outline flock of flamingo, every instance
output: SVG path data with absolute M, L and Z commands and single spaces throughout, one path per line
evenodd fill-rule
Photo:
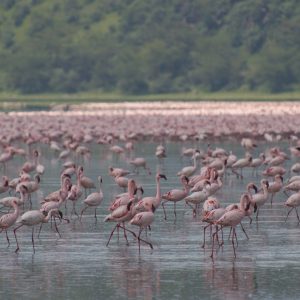
M 283 190 L 287 197 L 284 205 L 289 208 L 286 219 L 294 209 L 300 224 L 297 208 L 300 204 L 300 163 L 296 162 L 288 169 L 286 165 L 288 160 L 300 158 L 300 140 L 297 135 L 298 121 L 291 115 L 281 116 L 277 122 L 273 122 L 263 114 L 250 116 L 247 120 L 243 115 L 227 116 L 206 115 L 202 116 L 185 114 L 181 115 L 151 115 L 116 114 L 112 116 L 73 112 L 69 113 L 50 112 L 37 114 L 27 113 L 9 113 L 0 115 L 1 130 L 0 143 L 2 150 L 0 161 L 2 165 L 2 182 L 0 186 L 0 194 L 8 194 L 0 200 L 1 210 L 0 225 L 1 231 L 5 231 L 8 244 L 10 244 L 8 231 L 13 230 L 16 243 L 15 253 L 19 251 L 18 230 L 24 226 L 32 226 L 32 245 L 35 252 L 35 226 L 40 225 L 38 237 L 44 223 L 50 222 L 60 237 L 59 227 L 68 222 L 74 214 L 80 223 L 87 209 L 94 209 L 94 217 L 97 221 L 97 209 L 103 203 L 102 176 L 98 177 L 99 191 L 91 193 L 96 187 L 95 181 L 85 174 L 85 158 L 91 158 L 90 144 L 104 144 L 113 155 L 121 158 L 124 153 L 129 153 L 128 170 L 115 165 L 106 170 L 99 170 L 99 174 L 106 172 L 112 177 L 116 185 L 125 190 L 109 201 L 109 212 L 103 221 L 115 223 L 106 245 L 108 246 L 115 232 L 122 231 L 127 245 L 129 245 L 128 233 L 137 241 L 140 253 L 142 245 L 153 246 L 147 235 L 155 219 L 156 210 L 162 208 L 165 221 L 169 218 L 166 208 L 167 203 L 173 203 L 173 218 L 177 219 L 176 206 L 179 201 L 191 209 L 193 218 L 200 218 L 203 225 L 203 248 L 208 247 L 206 233 L 208 228 L 210 235 L 211 258 L 215 257 L 217 250 L 224 246 L 224 228 L 230 228 L 229 237 L 235 258 L 238 243 L 236 229 L 239 224 L 247 239 L 249 238 L 241 222 L 246 218 L 251 221 L 255 213 L 255 222 L 259 222 L 259 209 L 268 202 L 272 205 L 277 193 Z M 61 164 L 60 179 L 60 187 L 42 199 L 39 207 L 32 209 L 32 194 L 40 189 L 40 181 L 47 170 L 42 163 L 43 157 L 39 145 L 47 146 L 58 158 Z M 131 157 L 136 144 L 140 139 L 157 143 L 155 154 L 160 166 L 160 171 L 155 174 L 156 189 L 152 195 L 144 195 L 144 188 L 137 182 L 140 171 L 152 181 L 152 171 L 144 157 Z M 169 140 L 176 140 L 182 143 L 182 152 L 177 156 L 190 164 L 177 172 L 179 186 L 164 193 L 161 190 L 161 180 L 168 180 L 164 172 L 164 161 L 168 159 L 167 145 Z M 219 195 L 229 176 L 235 180 L 245 181 L 243 171 L 252 169 L 251 181 L 245 184 L 245 191 L 240 196 L 240 200 L 225 207 Z M 246 152 L 240 158 L 230 150 L 212 146 L 209 142 L 220 138 L 237 139 Z M 263 139 L 268 147 L 255 157 L 257 138 Z M 282 150 L 276 143 L 285 138 L 289 139 L 290 144 L 289 152 Z M 10 178 L 10 164 L 14 161 L 20 163 L 17 169 L 18 177 Z M 206 147 L 183 147 L 192 140 Z M 73 203 L 70 215 L 66 214 L 66 206 L 68 202 Z M 285 118 L 293 120 L 288 126 L 281 121 Z M 273 130 L 265 130 L 271 122 Z M 136 226 L 140 229 L 136 233 L 132 225 Z M 76 210 L 81 205 L 80 215 Z

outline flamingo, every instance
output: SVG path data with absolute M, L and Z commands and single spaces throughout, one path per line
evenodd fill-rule
M 60 207 L 65 200 L 66 198 L 65 194 L 63 190 L 60 190 L 58 194 L 59 200 L 60 201 L 52 201 L 46 202 L 41 206 L 40 211 L 44 213 L 48 213 L 50 210 L 54 210 L 55 209 L 59 210 Z M 38 237 L 39 237 L 43 224 L 43 222 L 42 222 L 39 230 Z M 62 219 L 66 220 L 69 224 L 69 220 L 62 217 L 64 216 L 60 215 L 59 218 Z M 54 218 L 54 222 L 55 222 L 57 221 L 55 219 L 56 215 Z M 60 233 L 58 231 L 59 236 L 61 237 Z M 56 223 L 55 223 L 55 227 L 56 225 Z
M 91 189 L 96 188 L 95 184 L 92 179 L 86 176 L 83 176 L 83 174 L 82 175 L 80 178 L 80 185 L 84 188 L 85 192 L 85 197 L 87 197 L 87 189 Z M 82 173 L 83 173 L 83 167 L 81 167 Z
M 36 149 L 34 152 L 35 159 L 36 157 L 35 165 L 36 167 L 35 168 L 37 173 L 40 175 L 44 174 L 45 169 L 44 164 L 43 166 L 40 162 L 40 154 Z
M 257 146 L 253 141 L 251 138 L 242 138 L 241 142 L 241 146 L 245 148 L 247 150 L 245 151 L 249 151 L 254 150 L 252 149 L 257 147 Z
M 273 177 L 278 174 L 282 176 L 286 173 L 286 169 L 280 166 L 273 166 L 268 168 L 262 172 L 262 175 L 265 176 Z
M 280 191 L 283 186 L 283 177 L 281 175 L 277 174 L 274 178 L 274 182 L 269 183 L 268 191 L 271 195 L 271 205 L 272 207 L 272 202 L 274 195 Z
M 234 239 L 238 240 L 237 239 L 236 230 L 236 226 L 241 223 L 242 219 L 244 218 L 245 214 L 250 207 L 250 196 L 247 194 L 242 194 L 241 198 L 240 199 L 240 205 L 235 209 L 233 209 L 224 213 L 220 219 L 215 222 L 215 225 L 221 225 L 221 228 L 216 231 L 213 235 L 213 242 L 211 255 L 212 259 L 213 257 L 214 239 L 220 229 L 224 227 L 230 226 L 232 229 L 232 244 L 234 253 L 234 257 L 236 257 L 235 244 Z M 243 227 L 242 228 L 242 229 L 247 237 L 248 239 L 248 236 L 245 231 Z
M 236 174 L 237 178 L 241 177 L 242 180 L 243 178 L 243 172 L 242 174 L 243 168 L 250 166 L 252 161 L 252 156 L 248 153 L 246 153 L 245 158 L 240 159 L 236 161 L 236 162 L 232 164 L 231 169 L 232 167 L 232 172 Z M 236 169 L 240 169 L 240 175 L 236 170 Z
M 299 173 L 300 171 L 300 163 L 296 163 L 292 165 L 290 170 L 292 171 L 290 172 Z
M 19 205 L 24 205 L 25 199 L 25 194 L 27 191 L 27 187 L 24 185 L 20 185 L 16 191 L 18 193 L 20 193 L 20 198 L 16 197 L 7 197 L 0 199 L 0 205 L 1 203 L 2 207 L 6 207 L 10 208 L 13 207 L 12 202 L 14 202 L 18 204 Z
M 8 152 L 5 152 L 0 155 L 0 163 L 2 163 L 4 171 L 5 173 L 6 169 L 6 163 L 13 158 L 14 154 L 14 151 L 11 149 L 9 149 Z
M 5 231 L 8 244 L 10 244 L 9 237 L 8 239 L 7 229 L 13 225 L 14 225 L 16 221 L 19 216 L 20 210 L 17 201 L 13 200 L 11 204 L 14 209 L 14 211 L 13 213 L 9 213 L 2 216 L 1 215 L 0 222 L 0 227 L 1 233 L 4 229 Z
M 39 189 L 40 177 L 39 175 L 35 175 L 34 180 L 34 181 L 21 182 L 20 184 L 25 185 L 27 189 L 28 198 L 30 203 L 30 208 L 32 207 L 31 194 L 35 192 Z M 17 187 L 18 189 L 18 186 Z
M 294 178 L 294 180 L 289 182 L 284 188 L 284 191 L 288 190 L 291 191 L 289 190 L 294 191 L 299 191 L 300 189 L 300 178 L 298 179 L 299 178 Z
M 154 197 L 145 197 L 140 200 L 135 206 L 135 209 L 140 212 L 148 209 L 153 205 L 156 210 L 159 206 L 161 202 L 161 196 L 160 179 L 164 179 L 167 180 L 167 177 L 163 174 L 156 173 L 156 196 Z
M 61 187 L 60 189 L 49 194 L 45 197 L 41 203 L 42 204 L 46 202 L 53 201 L 59 201 L 60 197 L 60 192 L 62 192 L 61 197 L 65 200 L 67 197 L 72 185 L 71 181 L 69 177 L 63 174 L 62 176 L 61 174 Z
M 129 172 L 131 171 L 120 168 L 115 168 L 110 166 L 109 169 L 109 174 L 114 177 L 122 176 L 126 176 L 127 175 L 131 173 Z
M 265 204 L 267 202 L 269 193 L 268 194 L 268 189 L 269 185 L 268 181 L 263 179 L 264 180 L 261 180 L 262 193 L 257 193 L 251 196 L 250 202 L 254 208 L 254 212 L 256 212 L 256 220 L 258 220 L 259 208 Z
M 251 165 L 250 165 L 253 169 L 253 170 L 252 174 L 253 176 L 255 171 L 257 175 L 257 171 L 260 166 L 262 166 L 265 161 L 266 158 L 264 153 L 260 153 L 258 158 L 254 158 L 251 163 Z
M 148 175 L 152 175 L 151 174 L 150 168 L 147 165 L 145 158 L 142 157 L 138 157 L 134 159 L 129 161 L 130 164 L 134 166 L 134 168 L 133 172 L 137 171 L 138 174 L 138 169 L 139 167 L 143 167 L 148 173 Z
M 298 223 L 300 223 L 300 219 L 298 213 L 297 208 L 300 204 L 300 192 L 297 192 L 289 197 L 284 204 L 286 206 L 291 208 L 288 212 L 285 221 L 286 222 L 290 213 L 294 210 L 296 211 L 297 219 L 298 219 Z
M 130 178 L 129 183 L 130 181 L 129 186 L 128 192 L 130 196 L 130 200 L 128 204 L 126 205 L 122 205 L 116 208 L 115 210 L 105 217 L 104 222 L 115 222 L 117 223 L 111 232 L 109 239 L 106 245 L 107 246 L 108 246 L 113 235 L 115 230 L 121 228 L 122 228 L 124 232 L 124 236 L 128 245 L 128 241 L 127 237 L 126 232 L 127 231 L 131 233 L 136 237 L 136 234 L 132 231 L 126 228 L 125 227 L 125 222 L 131 220 L 134 215 L 134 209 L 133 211 L 135 197 L 134 199 L 133 195 L 134 197 L 134 190 L 136 185 L 134 180 Z M 122 223 L 123 225 L 120 224 Z
M 18 229 L 25 225 L 28 226 L 32 226 L 32 241 L 33 251 L 35 254 L 34 237 L 34 226 L 41 223 L 47 223 L 53 215 L 54 216 L 58 216 L 62 218 L 62 214 L 59 210 L 55 209 L 51 209 L 48 213 L 40 211 L 41 210 L 31 210 L 26 212 L 21 216 L 17 219 L 16 223 L 21 225 L 17 226 L 14 230 L 14 233 L 17 245 L 17 247 L 15 251 L 16 253 L 20 250 L 18 241 L 16 233 Z M 58 228 L 57 227 L 55 223 L 55 227 L 58 234 L 59 234 Z
M 212 228 L 212 227 L 215 223 L 218 220 L 224 215 L 227 210 L 225 208 L 217 207 L 217 208 L 207 211 L 204 215 L 202 219 L 202 222 L 205 222 L 209 224 L 205 226 L 204 225 L 203 231 L 204 229 L 203 237 L 203 241 L 202 248 L 205 248 L 205 242 L 206 230 L 208 227 Z M 216 225 L 216 231 L 218 231 L 218 227 Z M 222 232 L 222 237 L 223 235 L 223 230 Z M 212 230 L 213 229 L 209 230 L 212 231 Z
M 126 177 L 122 176 L 118 176 L 114 178 L 115 183 L 120 187 L 124 189 L 125 192 L 127 185 L 128 187 L 128 183 L 129 179 Z
M 78 216 L 75 205 L 77 200 L 82 196 L 82 192 L 80 186 L 80 181 L 82 174 L 82 168 L 80 167 L 79 166 L 76 175 L 77 173 L 77 181 L 76 185 L 72 185 L 72 186 L 67 196 L 67 199 L 72 201 L 73 205 L 73 208 L 71 214 L 74 212 L 75 215 Z
M 95 209 L 95 213 L 94 215 L 96 220 L 97 220 L 96 211 L 98 207 L 99 207 L 103 200 L 103 194 L 101 184 L 102 186 L 102 177 L 100 176 L 98 176 L 99 188 L 99 192 L 95 192 L 87 196 L 85 200 L 83 200 L 84 205 L 85 205 L 81 212 L 80 216 L 80 220 L 81 220 L 83 212 L 89 207 L 94 207 Z
M 163 158 L 166 158 L 167 157 L 166 152 L 166 150 L 164 146 L 162 145 L 158 145 L 156 148 L 155 156 L 157 157 L 160 163 L 164 162 L 163 161 Z
M 188 179 L 185 175 L 181 175 L 180 179 L 182 184 L 183 184 L 184 188 L 183 190 L 178 189 L 174 189 L 162 195 L 162 199 L 166 200 L 162 202 L 162 208 L 163 206 L 165 220 L 167 219 L 165 210 L 164 203 L 169 202 L 167 201 L 173 202 L 174 206 L 174 210 L 175 220 L 176 218 L 176 204 L 177 202 L 182 200 L 188 195 L 190 188 L 188 185 L 189 180 Z
M 137 188 L 135 181 L 128 180 L 127 184 L 128 190 L 131 188 L 134 190 L 133 196 L 132 194 L 131 196 L 129 192 L 127 192 L 120 194 L 115 197 L 115 199 L 110 206 L 109 209 L 111 211 L 115 210 L 118 207 L 122 205 L 126 205 L 130 202 L 132 197 L 136 194 L 136 193 L 139 188 L 141 192 L 144 193 L 144 191 L 142 187 Z M 132 186 L 130 185 L 135 185 L 134 187 L 130 187 Z
M 200 156 L 199 151 L 196 150 L 196 151 L 193 157 L 193 166 L 189 166 L 182 168 L 182 170 L 177 173 L 177 176 L 181 176 L 183 175 L 187 177 L 189 177 L 193 175 L 197 169 L 198 167 L 198 159 Z
M 193 217 L 196 217 L 197 213 L 197 210 L 200 204 L 204 202 L 208 198 L 209 194 L 209 191 L 205 188 L 201 191 L 193 192 L 193 193 L 186 197 L 184 199 L 187 205 L 191 207 L 193 211 Z M 195 205 L 195 207 L 191 206 L 194 205 Z M 209 181 L 208 183 L 210 184 Z
M 2 176 L 2 184 L 0 186 L 0 194 L 7 192 L 9 189 L 9 180 L 7 176 Z
M 130 224 L 139 226 L 140 228 L 138 236 L 138 241 L 139 251 L 140 253 L 140 242 L 142 241 L 150 246 L 151 249 L 153 249 L 153 247 L 152 243 L 149 242 L 140 238 L 140 236 L 143 230 L 147 228 L 152 224 L 154 220 L 154 216 L 155 208 L 153 204 L 152 204 L 150 208 L 147 207 L 149 207 L 151 203 L 147 202 L 145 203 L 145 207 L 149 209 L 149 211 L 145 211 L 137 213 L 130 221 Z

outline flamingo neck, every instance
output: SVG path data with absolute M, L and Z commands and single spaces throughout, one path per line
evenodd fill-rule
M 160 178 L 157 179 L 157 183 L 156 188 L 157 186 L 156 194 L 156 198 L 154 206 L 157 208 L 160 204 L 161 200 L 161 195 L 160 182 Z
M 13 201 L 13 205 L 14 211 L 13 215 L 17 217 L 19 216 L 20 210 L 19 206 L 15 203 Z

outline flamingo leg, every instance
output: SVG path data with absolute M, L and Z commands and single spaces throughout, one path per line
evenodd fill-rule
M 229 231 L 228 241 L 230 239 L 232 231 L 232 227 L 230 227 L 230 233 Z
M 224 243 L 224 236 L 223 231 L 223 227 L 221 224 L 221 229 L 220 227 L 221 230 L 222 240 L 221 247 Z
M 124 236 L 126 240 L 127 245 L 129 245 L 128 239 L 127 236 L 124 222 L 121 224 L 123 224 L 123 228 Z
M 34 225 L 32 228 L 32 241 L 33 251 L 35 254 L 35 250 L 34 239 Z
M 298 221 L 298 225 L 300 222 L 300 221 L 297 209 L 296 207 L 295 209 Z
M 174 214 L 176 220 L 176 202 L 174 202 Z
M 140 237 L 141 233 L 143 230 L 143 228 L 140 228 L 139 234 L 138 237 L 139 251 L 140 254 L 140 241 L 142 241 L 150 246 L 151 249 L 153 249 L 153 245 L 149 242 L 141 238 Z
M 271 208 L 272 206 L 272 200 L 273 202 L 274 193 L 272 193 L 271 196 Z
M 5 228 L 6 237 L 8 244 L 9 247 L 10 243 L 10 242 L 7 231 Z
M 167 218 L 164 204 L 165 203 L 168 201 L 163 201 L 162 204 L 164 215 L 164 219 L 167 220 Z
M 293 209 L 295 208 L 293 206 L 288 212 L 286 217 L 285 222 L 287 222 L 288 217 Z
M 246 232 L 241 222 L 240 224 L 242 229 L 244 233 L 247 238 L 248 240 L 249 238 L 249 237 Z
M 203 241 L 202 248 L 205 248 L 205 241 L 206 229 L 210 226 L 212 225 L 210 224 L 209 224 L 205 226 L 203 231 L 204 231 L 203 237 L 204 235 Z
M 260 208 L 257 208 L 256 219 L 256 221 L 258 221 L 259 209 Z
M 234 257 L 236 258 L 236 254 L 234 242 L 235 237 L 237 242 L 236 231 L 235 233 L 235 228 L 233 228 L 232 240 L 232 244 L 234 253 Z
M 79 218 L 79 216 L 76 210 L 75 201 L 73 201 L 73 210 L 75 215 Z
M 81 211 L 80 216 L 80 221 L 81 221 L 83 213 L 88 207 L 89 206 L 85 206 Z
M 218 231 L 221 230 L 222 226 L 220 229 L 216 230 L 217 231 L 213 234 L 212 239 L 212 247 L 211 256 L 210 256 L 213 260 L 213 256 L 214 244 L 215 237 Z
M 252 224 L 253 219 L 251 218 L 253 217 L 249 216 L 248 217 L 250 220 L 249 224 Z
M 107 246 L 108 246 L 111 239 L 113 235 L 115 230 L 116 230 L 119 225 L 120 224 L 116 224 L 111 233 L 108 241 L 106 245 Z
M 19 246 L 17 238 L 16 232 L 19 228 L 23 226 L 23 224 L 20 225 L 14 229 L 14 234 L 17 246 L 16 250 L 15 251 L 16 254 L 19 250 L 20 249 Z
M 43 223 L 41 223 L 38 234 L 38 239 L 40 237 L 40 233 L 43 225 Z
M 135 238 L 137 237 L 135 233 L 135 232 L 132 231 L 126 228 L 125 229 L 125 225 L 124 227 L 121 225 L 119 225 L 119 227 L 126 231 L 131 233 Z
M 95 222 L 97 222 L 97 208 L 96 206 L 94 213 Z
M 54 219 L 54 223 L 56 231 L 58 234 L 61 239 L 61 235 L 59 231 L 57 225 L 55 217 Z

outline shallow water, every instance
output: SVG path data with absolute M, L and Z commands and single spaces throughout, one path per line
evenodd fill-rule
M 8 248 L 5 235 L 1 235 L 0 260 L 2 274 L 0 282 L 0 299 L 105 299 L 244 299 L 297 299 L 300 291 L 299 281 L 300 269 L 300 229 L 293 214 L 285 224 L 286 209 L 281 205 L 287 197 L 282 193 L 276 195 L 272 209 L 269 203 L 261 209 L 258 223 L 249 224 L 248 219 L 242 221 L 250 238 L 249 240 L 238 230 L 239 244 L 235 260 L 230 242 L 226 240 L 224 247 L 217 252 L 213 262 L 210 257 L 210 242 L 204 251 L 201 247 L 204 225 L 199 218 L 193 220 L 191 211 L 182 203 L 177 204 L 177 219 L 174 223 L 173 207 L 167 203 L 168 221 L 164 220 L 161 208 L 157 210 L 154 223 L 147 237 L 154 245 L 154 251 L 144 244 L 139 255 L 136 241 L 129 235 L 130 246 L 126 245 L 121 232 L 119 242 L 115 233 L 109 247 L 105 246 L 114 223 L 103 223 L 104 218 L 113 195 L 122 192 L 108 175 L 107 169 L 110 164 L 117 167 L 131 168 L 123 158 L 117 158 L 109 152 L 107 146 L 99 145 L 91 145 L 92 159 L 84 163 L 86 175 L 96 180 L 98 174 L 103 176 L 104 201 L 97 212 L 98 222 L 95 221 L 92 209 L 86 211 L 81 223 L 73 215 L 70 224 L 60 224 L 59 229 L 63 238 L 59 238 L 49 224 L 44 224 L 40 239 L 36 239 L 36 251 L 33 255 L 31 240 L 31 229 L 24 226 L 19 232 L 20 253 L 14 254 L 15 242 L 11 230 L 9 234 L 12 243 Z M 42 196 L 58 188 L 59 182 L 60 162 L 55 158 L 55 154 L 43 146 L 39 146 L 43 154 L 42 162 L 47 168 L 42 180 L 41 189 L 34 197 L 34 207 L 38 208 L 38 203 Z M 162 181 L 162 192 L 180 186 L 176 173 L 185 165 L 189 165 L 190 161 L 179 159 L 182 143 L 167 143 L 167 158 L 161 171 L 168 177 L 168 181 Z M 227 177 L 222 190 L 215 195 L 225 204 L 238 202 L 241 194 L 250 180 L 259 183 L 261 176 L 252 176 L 252 170 L 244 170 L 245 180 L 238 180 L 233 176 Z M 135 156 L 145 156 L 153 173 L 158 169 L 158 163 L 154 153 L 157 144 L 152 142 L 136 143 Z M 149 176 L 141 169 L 140 174 L 132 176 L 144 187 L 145 195 L 155 195 L 155 175 Z M 212 146 L 221 146 L 243 157 L 243 150 L 237 142 L 212 142 Z M 17 167 L 23 162 L 20 158 L 9 165 L 7 173 L 11 178 L 17 176 Z M 268 146 L 261 141 L 253 156 L 255 157 Z M 280 145 L 282 149 L 287 149 L 289 145 L 283 141 Z M 199 146 L 205 150 L 207 142 L 201 142 Z M 81 211 L 81 200 L 77 205 L 77 210 Z M 289 161 L 288 167 L 295 161 Z M 192 144 L 185 144 L 186 148 Z

